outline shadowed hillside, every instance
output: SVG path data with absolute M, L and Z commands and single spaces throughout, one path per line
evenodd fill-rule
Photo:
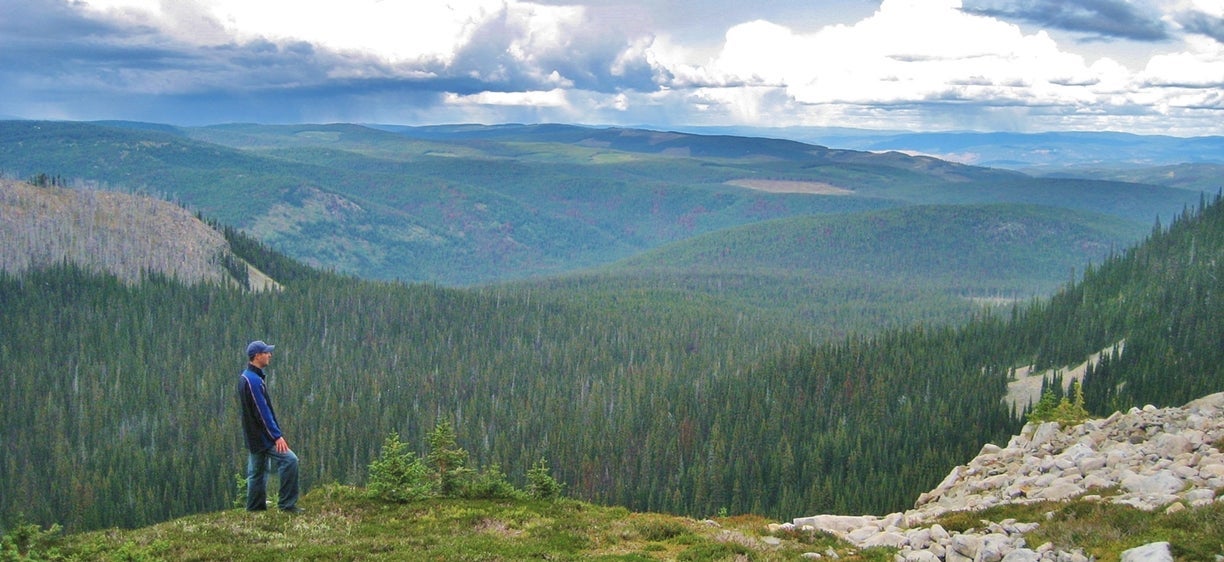
M 626 274 L 633 271 L 686 272 L 713 275 L 722 272 L 792 275 L 799 274 L 820 278 L 854 279 L 863 282 L 900 282 L 967 296 L 980 297 L 1006 295 L 1024 298 L 1048 293 L 1071 278 L 1074 271 L 1122 249 L 1121 240 L 1137 240 L 1148 230 L 1117 218 L 1056 208 L 1018 205 L 965 205 L 961 206 L 913 206 L 860 214 L 784 219 L 731 229 L 676 243 L 617 263 L 612 270 Z

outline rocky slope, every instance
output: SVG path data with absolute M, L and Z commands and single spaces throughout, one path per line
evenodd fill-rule
M 950 533 L 934 522 L 940 515 L 957 511 L 977 511 L 1001 504 L 1067 500 L 1073 498 L 1125 504 L 1138 509 L 1175 511 L 1223 500 L 1216 493 L 1224 488 L 1224 393 L 1216 393 L 1178 408 L 1147 407 L 1065 428 L 1055 423 L 1029 424 L 1004 447 L 988 443 L 969 464 L 956 467 L 936 488 L 920 496 L 912 510 L 880 517 L 825 515 L 796 518 L 793 527 L 828 531 L 861 547 L 888 546 L 899 548 L 898 561 L 1089 561 L 1082 551 L 1059 551 L 1049 544 L 1029 546 L 1023 536 L 1038 527 L 1037 523 L 994 522 L 972 532 Z M 1123 556 L 1123 560 L 1172 560 L 1164 543 L 1154 543 Z

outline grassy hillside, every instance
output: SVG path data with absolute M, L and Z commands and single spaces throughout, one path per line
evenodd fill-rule
M 56 537 L 40 550 L 66 556 L 152 560 L 568 560 L 638 561 L 665 560 L 728 560 L 744 557 L 764 561 L 795 560 L 804 553 L 838 551 L 848 561 L 891 560 L 883 549 L 865 556 L 830 536 L 813 537 L 767 529 L 768 520 L 754 516 L 700 520 L 652 513 L 633 513 L 623 508 L 605 507 L 575 501 L 541 502 L 474 500 L 432 500 L 405 505 L 385 504 L 363 498 L 359 490 L 329 486 L 303 498 L 318 509 L 297 518 L 273 513 L 256 516 L 237 510 L 191 516 L 137 530 L 100 532 Z
M 161 194 L 247 233 L 289 255 L 317 267 L 366 277 L 463 285 L 557 274 L 605 264 L 696 235 L 779 218 L 858 212 L 905 205 L 1019 202 L 1105 213 L 1148 226 L 1159 216 L 1170 217 L 1198 199 L 1195 191 L 1109 181 L 1039 178 L 893 153 L 873 154 L 767 139 L 562 126 L 528 126 L 377 129 L 353 125 L 236 125 L 183 129 L 151 124 L 0 121 L 0 171 L 18 178 L 47 172 L 73 182 Z
M 409 501 L 393 501 L 371 489 L 331 484 L 315 490 L 302 499 L 311 508 L 302 514 L 249 513 L 239 508 L 188 516 L 138 529 L 111 529 L 62 535 L 59 528 L 22 524 L 0 534 L 0 555 L 13 560 L 280 560 L 395 560 L 412 559 L 453 560 L 486 559 L 613 560 L 654 561 L 787 560 L 830 557 L 851 562 L 891 561 L 900 553 L 888 546 L 860 548 L 829 533 L 779 524 L 758 516 L 716 516 L 701 520 L 656 513 L 639 513 L 551 496 L 543 497 L 501 487 L 501 493 L 489 498 L 422 497 Z M 1224 504 L 1219 503 L 1151 512 L 1117 502 L 1078 498 L 1070 500 L 1004 504 L 978 511 L 950 512 L 922 523 L 954 534 L 981 535 L 983 528 L 1010 528 L 1015 523 L 1035 524 L 1024 536 L 1028 544 L 1063 552 L 1079 552 L 1103 561 L 1118 560 L 1123 551 L 1163 540 L 1178 560 L 1207 560 L 1224 550 Z
M 145 560 L 400 560 L 541 559 L 560 560 L 647 561 L 795 560 L 810 552 L 851 562 L 892 561 L 895 549 L 880 547 L 859 550 L 827 534 L 780 529 L 759 516 L 716 517 L 700 520 L 654 513 L 638 513 L 574 501 L 544 502 L 474 500 L 429 500 L 406 505 L 385 504 L 364 498 L 361 490 L 334 486 L 315 491 L 303 499 L 317 509 L 301 517 L 270 513 L 253 516 L 240 510 L 193 515 L 139 529 L 99 531 L 66 535 L 32 530 L 26 553 L 39 560 L 104 559 Z M 1224 509 L 1218 505 L 1169 514 L 1147 513 L 1132 508 L 1079 500 L 996 507 L 985 512 L 948 514 L 938 522 L 950 532 L 980 528 L 982 521 L 1020 521 L 1042 525 L 1027 536 L 1031 548 L 1047 542 L 1062 550 L 1082 549 L 1101 561 L 1117 560 L 1122 551 L 1155 541 L 1170 541 L 1175 552 L 1188 561 L 1220 551 L 1219 533 L 1224 532 Z

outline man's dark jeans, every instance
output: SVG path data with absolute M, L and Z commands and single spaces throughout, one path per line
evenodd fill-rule
M 278 508 L 288 510 L 295 508 L 299 496 L 298 473 L 298 458 L 292 450 L 278 454 L 273 447 L 260 452 L 249 454 L 247 469 L 247 511 L 256 511 L 266 509 L 267 476 L 272 464 L 275 463 L 280 482 Z

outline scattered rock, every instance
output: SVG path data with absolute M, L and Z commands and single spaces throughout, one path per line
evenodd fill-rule
M 861 547 L 888 545 L 899 549 L 896 562 L 1089 562 L 1083 551 L 1062 552 L 1047 544 L 1031 550 L 1023 537 L 1038 525 L 1012 522 L 984 523 L 981 529 L 952 534 L 931 521 L 949 512 L 982 510 L 997 505 L 1078 498 L 1123 504 L 1148 511 L 1163 509 L 1168 513 L 1221 500 L 1214 491 L 1224 487 L 1224 453 L 1213 446 L 1224 438 L 1224 392 L 1193 401 L 1181 408 L 1160 409 L 1150 406 L 1065 428 L 1056 423 L 1029 424 L 1004 447 L 988 443 L 969 464 L 955 467 L 936 488 L 919 496 L 913 510 L 881 517 L 821 515 L 793 519 L 794 528 L 825 531 Z M 1154 543 L 1122 553 L 1122 562 L 1172 562 L 1168 543 Z M 1121 492 L 1106 497 L 1092 492 L 1108 490 Z

